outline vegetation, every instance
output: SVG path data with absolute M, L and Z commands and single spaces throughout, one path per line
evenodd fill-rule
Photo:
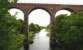
M 56 33 L 58 34 L 54 37 L 56 37 L 58 41 L 58 45 L 59 43 L 61 47 L 62 45 L 62 49 L 65 50 L 83 50 L 83 12 L 79 12 L 77 13 L 72 13 L 70 16 L 62 15 L 56 17 L 56 24 L 55 29 L 55 33 Z
M 8 11 L 9 11 L 9 8 L 16 3 L 17 0 L 0 0 L 0 50 L 19 50 L 20 48 L 23 44 L 24 37 L 24 33 L 22 31 L 22 27 L 21 29 L 23 22 L 22 20 L 16 20 L 15 16 L 11 16 Z M 33 33 L 31 32 L 35 33 L 41 30 L 38 29 L 42 29 L 37 25 L 32 25 L 34 26 L 30 25 L 29 28 L 30 26 L 30 31 L 29 32 Z M 31 39 L 33 35 L 32 36 L 31 34 L 29 39 Z M 12 1 L 14 2 L 11 2 Z M 6 5 L 6 6 L 5 7 L 5 5 Z M 34 29 L 34 30 L 33 31 L 33 29 Z M 28 38 L 28 37 L 27 36 L 27 38 Z
M 0 0 L 0 50 L 19 50 L 18 46 L 19 48 L 21 46 L 23 42 L 23 37 L 25 37 L 21 34 L 20 33 L 20 29 L 21 23 L 18 19 L 17 21 L 15 17 L 10 15 L 8 11 L 11 5 L 12 7 L 13 3 L 14 5 L 16 1 L 17 0 L 13 0 L 13 2 L 9 2 L 12 0 Z M 6 6 L 5 7 L 5 5 L 6 5 Z M 15 2 L 14 2 L 14 1 L 15 1 Z
M 30 45 L 32 42 L 33 44 L 33 40 L 36 32 L 37 34 L 41 29 L 45 28 L 36 24 L 31 23 L 29 26 L 29 37 L 28 37 Z
M 73 13 L 69 16 L 65 15 L 61 15 L 56 17 L 55 22 L 53 26 L 55 26 L 50 30 L 54 31 L 52 32 L 56 34 L 53 34 L 53 40 L 55 37 L 58 42 L 58 45 L 62 47 L 62 50 L 83 50 L 83 12 L 79 12 L 77 13 Z M 21 29 L 23 21 L 19 20 L 15 20 L 17 19 L 15 17 L 10 15 L 8 12 L 8 11 L 11 5 L 12 7 L 13 3 L 14 5 L 17 0 L 14 0 L 12 3 L 11 0 L 0 0 L 0 4 L 1 2 L 0 7 L 0 50 L 19 50 L 19 49 L 22 45 L 24 38 L 24 34 L 25 33 L 21 32 Z M 28 39 L 29 37 L 29 42 L 32 43 L 33 42 L 33 38 L 36 32 L 37 33 L 38 32 L 43 28 L 45 27 L 42 27 L 36 24 L 31 23 L 29 26 L 29 35 Z M 48 31 L 50 31 L 49 28 Z M 54 42 L 56 42 L 55 40 Z

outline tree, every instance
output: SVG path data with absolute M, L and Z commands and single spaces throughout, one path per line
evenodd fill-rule
M 39 32 L 42 28 L 43 27 L 36 24 L 31 23 L 29 26 L 29 32 L 34 32 L 35 33 Z
M 28 39 L 30 44 L 34 43 L 33 42 L 33 40 L 36 32 L 37 34 L 42 28 L 43 30 L 43 27 L 38 25 L 38 24 L 31 23 L 29 26 L 29 32 L 28 36 L 29 34 Z
M 9 1 L 11 1 L 11 0 L 0 0 L 0 50 L 18 50 L 17 46 L 18 48 L 18 40 L 17 39 L 19 38 L 17 38 L 19 35 L 20 31 L 18 31 L 20 23 L 21 22 L 17 21 L 15 17 L 10 15 L 8 12 L 9 9 L 12 4 L 12 1 L 11 4 Z M 15 3 L 14 1 L 13 3 Z M 5 7 L 5 5 L 6 5 L 6 6 Z
M 77 13 L 73 13 L 69 16 L 63 16 L 65 17 L 61 16 L 58 16 L 56 22 L 56 26 L 55 29 L 56 27 L 57 39 L 59 42 L 64 48 L 63 50 L 83 50 L 83 42 L 82 44 L 83 40 L 83 12 L 79 12 Z M 59 20 L 58 21 L 59 18 L 63 18 Z

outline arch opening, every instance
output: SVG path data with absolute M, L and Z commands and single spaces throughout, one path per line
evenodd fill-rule
M 45 50 L 49 50 L 49 37 L 46 35 L 50 32 L 46 30 L 48 25 L 50 24 L 50 17 L 51 17 L 49 13 L 47 13 L 49 12 L 43 9 L 33 9 L 30 13 L 28 17 L 29 17 L 29 24 L 31 24 L 31 23 L 39 25 L 41 28 L 42 26 L 46 28 L 42 28 L 39 32 L 35 34 L 35 37 L 33 34 L 34 37 L 32 46 L 30 46 L 30 50 L 35 50 L 33 49 L 37 50 L 41 50 L 39 49 L 43 50 L 44 47 Z M 27 34 L 30 36 L 31 34 L 32 33 Z M 35 28 L 35 30 L 36 30 L 36 29 Z M 35 40 L 36 39 L 38 40 Z M 43 44 L 43 45 L 42 46 L 42 44 Z M 36 47 L 37 46 L 39 47 Z
M 15 16 L 17 20 L 19 19 L 24 20 L 24 15 L 23 11 L 20 11 L 22 10 L 15 8 L 10 9 L 8 12 L 12 15 L 10 16 Z
M 43 9 L 39 9 L 41 8 L 37 9 L 34 9 L 30 12 L 29 17 L 29 24 L 32 23 L 37 24 L 41 26 L 45 26 L 45 27 L 50 24 L 50 16 L 51 16 L 49 12 L 47 10 Z
M 57 11 L 55 15 L 55 17 L 56 17 L 60 15 L 67 15 L 67 16 L 71 15 L 72 12 L 66 9 L 62 9 L 58 11 Z

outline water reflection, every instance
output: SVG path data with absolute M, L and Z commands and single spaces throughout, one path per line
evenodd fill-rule
M 35 35 L 34 39 L 34 43 L 30 45 L 30 49 L 28 50 L 49 50 L 49 37 L 47 35 L 48 32 L 44 29 L 43 28 L 40 32 Z

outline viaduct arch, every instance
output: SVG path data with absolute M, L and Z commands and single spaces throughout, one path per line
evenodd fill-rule
M 36 9 L 41 9 L 45 10 L 49 13 L 51 17 L 50 16 L 51 20 L 50 19 L 51 23 L 51 28 L 54 28 L 53 24 L 54 26 L 55 24 L 55 20 L 54 20 L 56 12 L 60 10 L 64 10 L 62 9 L 67 10 L 72 12 L 76 12 L 83 11 L 83 5 L 71 5 L 57 4 L 44 4 L 30 3 L 19 3 L 15 4 L 12 8 L 16 8 L 22 10 L 24 14 L 24 26 L 25 26 L 23 30 L 25 33 L 29 32 L 27 31 L 28 27 L 27 25 L 28 23 L 28 17 L 27 17 L 30 13 L 31 12 Z M 54 33 L 52 33 L 52 31 L 53 31 L 55 30 L 51 30 L 51 37 L 50 39 L 54 41 L 55 41 L 57 40 L 53 38 Z M 28 34 L 26 34 L 24 35 L 26 36 L 25 39 L 27 39 Z M 55 44 L 55 42 L 52 43 Z M 27 50 L 27 49 L 26 48 L 26 50 Z
M 67 10 L 71 12 L 76 12 L 83 11 L 83 5 L 71 5 L 57 4 L 46 4 L 32 3 L 17 3 L 11 8 L 16 8 L 22 10 L 24 14 L 24 22 L 25 20 L 28 24 L 28 17 L 27 17 L 30 13 L 31 12 L 34 10 L 38 9 L 42 9 L 46 11 L 50 14 L 51 18 L 51 22 L 52 24 L 54 20 L 52 20 L 56 17 L 54 17 L 57 11 L 62 10 Z

